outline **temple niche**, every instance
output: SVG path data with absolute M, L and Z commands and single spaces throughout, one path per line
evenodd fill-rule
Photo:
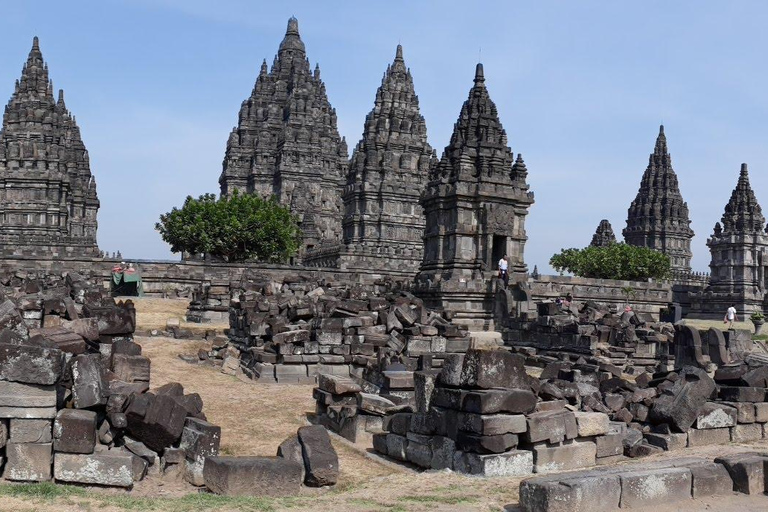
M 430 173 L 426 189 L 421 199 L 426 216 L 424 257 L 417 280 L 417 291 L 431 307 L 443 308 L 451 312 L 454 322 L 489 329 L 492 325 L 493 291 L 492 277 L 496 275 L 497 263 L 506 254 L 509 259 L 510 282 L 522 278 L 528 272 L 524 259 L 524 249 L 526 240 L 525 219 L 534 199 L 527 183 L 527 168 L 520 154 L 515 158 L 507 142 L 507 137 L 486 87 L 482 63 L 478 65 L 469 98 L 463 105 L 451 139 L 439 163 Z
M 672 270 L 690 274 L 692 253 L 690 247 L 694 233 L 691 228 L 687 203 L 683 199 L 679 189 L 677 174 L 673 170 L 663 124 L 659 130 L 654 149 L 649 158 L 649 163 L 642 177 L 638 193 L 628 210 L 627 226 L 623 231 L 624 239 L 628 244 L 657 250 L 669 256 Z
M 63 91 L 59 91 L 57 100 L 54 96 L 53 87 L 36 36 L 33 45 L 11 98 L 5 109 L 0 137 L 0 242 L 2 255 L 36 257 L 96 257 L 99 253 L 97 242 L 97 214 L 100 204 L 97 196 L 95 178 L 91 175 L 88 154 L 81 138 L 79 127 L 65 104 Z
M 270 70 L 264 60 L 250 97 L 243 102 L 238 116 L 238 126 L 230 133 L 219 183 L 222 196 L 229 196 L 236 190 L 268 196 L 275 195 L 282 204 L 290 207 L 300 218 L 300 226 L 304 235 L 301 255 L 323 243 L 337 243 L 341 240 L 342 192 L 348 156 L 346 142 L 338 135 L 336 111 L 330 105 L 318 66 L 311 70 L 303 42 L 300 37 L 296 17 L 291 19 Z

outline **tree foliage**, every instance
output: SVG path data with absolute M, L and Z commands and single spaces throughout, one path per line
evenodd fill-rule
M 589 247 L 582 249 L 565 249 L 550 258 L 550 265 L 559 272 L 568 272 L 581 277 L 637 281 L 646 280 L 650 278 L 663 279 L 670 275 L 670 260 L 667 255 L 652 249 L 630 245 L 623 243 L 615 243 L 601 247 Z
M 155 227 L 174 252 L 202 253 L 225 258 L 229 261 L 240 261 L 248 259 L 277 263 L 286 261 L 298 251 L 300 240 L 300 231 L 297 217 L 287 208 L 280 205 L 275 198 L 265 199 L 255 194 L 240 194 L 236 191 L 231 197 L 218 199 L 214 194 L 205 194 L 196 199 L 188 195 L 183 206 L 160 216 L 160 220 Z

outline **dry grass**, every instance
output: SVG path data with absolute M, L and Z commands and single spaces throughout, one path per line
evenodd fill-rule
M 728 324 L 723 322 L 722 320 L 710 320 L 688 319 L 684 319 L 682 323 L 701 330 L 707 330 L 713 327 L 722 330 L 728 330 Z M 749 321 L 734 322 L 734 329 L 745 330 L 752 332 L 754 332 L 754 325 Z
M 185 321 L 186 312 L 189 301 L 185 299 L 169 299 L 142 297 L 121 297 L 117 299 L 131 299 L 135 304 L 137 319 L 137 330 L 145 332 L 155 329 L 160 330 L 165 330 L 169 319 L 177 319 L 182 329 L 187 329 L 196 334 L 203 334 L 207 331 L 214 330 L 221 332 L 228 327 L 228 323 L 211 323 L 199 324 Z

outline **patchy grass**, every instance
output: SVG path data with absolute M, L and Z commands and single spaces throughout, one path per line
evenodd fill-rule
M 725 331 L 728 330 L 728 324 L 723 322 L 722 320 L 712 320 L 690 319 L 683 319 L 682 323 L 701 330 L 706 330 L 712 327 Z M 734 329 L 743 330 L 747 330 L 754 333 L 754 325 L 748 321 L 734 322 Z
M 398 500 L 404 502 L 426 503 L 435 504 L 457 505 L 462 504 L 474 503 L 479 500 L 473 496 L 453 496 L 437 495 L 425 494 L 423 495 L 408 495 L 399 497 Z
M 229 327 L 227 323 L 208 323 L 200 324 L 186 321 L 186 312 L 189 302 L 185 299 L 165 299 L 150 297 L 118 297 L 117 300 L 128 299 L 133 300 L 136 310 L 137 320 L 137 329 L 142 331 L 159 330 L 165 330 L 169 319 L 178 319 L 181 328 L 189 330 L 196 334 L 203 334 L 207 331 L 214 330 L 220 332 Z

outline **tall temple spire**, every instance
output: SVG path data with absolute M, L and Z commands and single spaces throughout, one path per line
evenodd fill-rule
M 422 259 L 424 220 L 418 201 L 434 162 L 432 149 L 428 142 L 425 120 L 420 113 L 418 97 L 415 92 L 412 77 L 404 62 L 402 45 L 398 45 L 393 63 L 388 66 L 376 95 L 373 108 L 366 117 L 362 138 L 355 148 L 349 168 L 344 195 L 345 214 L 343 222 L 344 242 L 348 253 L 355 251 L 349 258 L 342 254 L 342 265 L 349 269 L 355 266 L 370 269 L 388 269 L 410 271 L 415 274 Z
M 722 219 L 722 227 L 724 233 L 758 233 L 765 232 L 765 227 L 766 221 L 749 181 L 748 168 L 746 163 L 742 163 L 737 184 L 726 206 Z
M 53 87 L 39 44 L 39 39 L 35 37 L 21 76 L 5 110 L 0 137 L 0 253 L 42 256 L 94 256 L 99 253 L 96 241 L 98 201 L 95 184 L 90 169 L 87 153 L 74 118 L 66 108 L 63 91 L 59 91 L 58 101 L 54 98 Z
M 336 113 L 330 104 L 318 67 L 312 73 L 299 32 L 297 19 L 291 18 L 270 70 L 263 63 L 251 94 L 241 105 L 237 126 L 229 137 L 222 172 L 219 179 L 222 195 L 227 196 L 235 190 L 258 193 L 265 196 L 275 195 L 282 204 L 290 206 L 299 217 L 304 234 L 302 254 L 323 241 L 339 242 L 341 238 L 342 192 L 348 156 L 346 146 L 338 133 Z
M 661 125 L 656 140 L 653 153 L 649 155 L 649 163 L 642 177 L 640 186 L 636 197 L 631 204 L 628 213 L 627 225 L 623 233 L 626 242 L 631 245 L 642 246 L 658 250 L 669 256 L 673 270 L 689 272 L 692 254 L 690 246 L 694 234 L 691 228 L 687 203 L 683 199 L 679 189 L 677 176 L 673 169 L 663 125 Z

